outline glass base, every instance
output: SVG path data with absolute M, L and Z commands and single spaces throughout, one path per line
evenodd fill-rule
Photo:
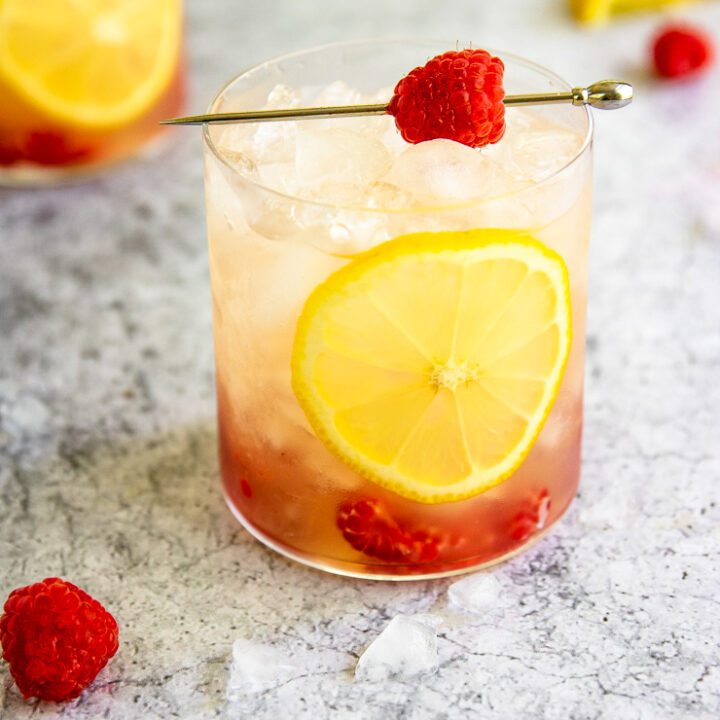
M 246 519 L 235 506 L 228 494 L 224 491 L 224 496 L 229 509 L 241 525 L 255 538 L 274 551 L 290 559 L 318 570 L 342 576 L 370 580 L 413 581 L 448 577 L 470 573 L 502 563 L 524 552 L 543 538 L 564 515 L 571 503 L 565 506 L 554 521 L 530 536 L 521 544 L 504 553 L 491 558 L 467 558 L 453 562 L 404 565 L 400 564 L 393 565 L 351 562 L 334 558 L 327 558 L 304 552 L 273 539 Z
M 164 128 L 126 153 L 108 158 L 82 163 L 52 166 L 29 163 L 19 163 L 15 165 L 0 166 L 0 188 L 38 188 L 85 183 L 103 174 L 109 169 L 137 160 L 154 159 L 164 152 L 170 143 L 170 139 L 176 132 L 176 128 Z

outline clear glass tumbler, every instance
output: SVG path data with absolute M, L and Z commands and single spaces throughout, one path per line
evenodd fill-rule
M 336 176 L 317 183 L 315 162 L 325 146 L 297 140 L 301 133 L 351 129 L 361 136 L 389 118 L 310 120 L 253 126 L 204 126 L 205 181 L 216 360 L 220 467 L 227 504 L 241 523 L 263 543 L 293 559 L 321 569 L 350 576 L 398 580 L 450 575 L 500 561 L 535 541 L 562 516 L 574 497 L 580 474 L 587 262 L 591 208 L 592 119 L 586 108 L 556 105 L 531 110 L 507 109 L 508 133 L 495 147 L 476 151 L 491 159 L 487 193 L 478 200 L 454 199 L 446 187 L 443 202 L 397 202 L 398 187 L 374 177 L 372 196 L 353 195 Z M 323 333 L 339 333 L 357 352 L 331 371 L 314 400 L 304 400 L 303 360 L 298 349 L 313 322 L 324 314 L 331 289 L 361 287 L 370 265 L 393 254 L 385 248 L 410 233 L 418 247 L 455 248 L 456 238 L 469 230 L 471 238 L 519 238 L 521 255 L 528 243 L 567 269 L 572 338 L 567 362 L 539 433 L 504 478 L 482 491 L 445 495 L 431 487 L 425 496 L 378 478 L 379 451 L 367 450 L 365 436 L 403 421 L 404 405 L 395 401 L 368 406 L 361 430 L 326 429 L 320 408 L 335 393 L 354 395 L 358 407 L 376 391 L 364 384 L 373 358 L 356 359 L 374 352 L 376 338 L 363 335 L 362 314 L 338 331 L 344 316 L 334 309 Z M 449 47 L 445 43 L 364 41 L 334 44 L 273 59 L 236 76 L 212 101 L 211 113 L 294 103 L 305 104 L 331 99 L 338 80 L 368 97 L 385 97 L 402 75 Z M 550 71 L 506 52 L 492 51 L 504 61 L 506 94 L 568 90 L 570 86 Z M 427 372 L 433 391 L 451 397 L 469 379 L 435 363 Z M 495 318 L 495 342 L 501 343 L 532 321 L 532 311 L 513 310 Z M 464 430 L 467 448 L 485 438 L 502 439 L 514 412 L 498 405 L 497 426 Z M 538 386 L 533 378 L 512 378 L 511 406 L 532 406 Z M 491 314 L 494 304 L 508 303 L 506 276 L 476 287 Z M 433 288 L 437 267 L 431 263 L 424 313 L 431 317 L 453 287 Z M 421 444 L 449 452 L 454 430 L 441 419 Z M 515 359 L 520 363 L 536 363 L 541 352 L 532 342 Z M 429 186 L 421 165 L 402 192 Z M 312 197 L 304 192 L 303 182 L 314 182 Z M 396 289 L 404 280 L 390 280 L 388 287 Z M 519 177 L 531 165 L 534 177 Z M 378 353 L 391 352 L 380 342 Z

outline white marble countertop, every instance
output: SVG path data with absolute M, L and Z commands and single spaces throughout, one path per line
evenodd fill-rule
M 199 134 L 181 130 L 159 158 L 127 164 L 85 185 L 34 191 L 0 191 L 0 593 L 57 574 L 88 590 L 111 610 L 120 625 L 120 650 L 90 689 L 69 705 L 25 703 L 0 664 L 0 718 L 338 718 L 418 720 L 448 718 L 614 719 L 717 718 L 720 714 L 720 180 L 720 65 L 700 81 L 682 85 L 658 84 L 644 70 L 647 42 L 659 16 L 641 16 L 598 30 L 581 30 L 567 19 L 562 0 L 365 2 L 250 0 L 235 4 L 192 0 L 187 10 L 193 110 L 200 110 L 223 81 L 246 65 L 276 53 L 335 39 L 380 35 L 439 36 L 503 48 L 534 58 L 579 84 L 612 75 L 635 82 L 638 101 L 620 113 L 597 116 L 593 245 L 591 256 L 583 478 L 578 499 L 558 527 L 529 552 L 492 571 L 502 586 L 499 608 L 482 616 L 449 610 L 446 581 L 389 584 L 342 579 L 295 565 L 258 544 L 237 525 L 222 501 L 216 460 L 211 330 Z M 364 684 L 352 682 L 357 657 L 394 615 L 427 612 L 439 615 L 439 671 L 419 680 Z M 232 643 L 238 636 L 305 654 L 307 673 L 272 690 L 229 703 L 225 697 Z M 720 39 L 720 6 L 710 3 L 685 11 Z

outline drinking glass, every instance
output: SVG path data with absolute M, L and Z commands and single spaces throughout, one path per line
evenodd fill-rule
M 374 118 L 288 121 L 257 126 L 205 126 L 203 133 L 206 201 L 215 344 L 220 471 L 226 500 L 233 514 L 251 534 L 276 551 L 311 566 L 347 576 L 400 580 L 456 574 L 503 560 L 538 540 L 564 514 L 575 494 L 580 475 L 587 263 L 591 208 L 592 121 L 587 108 L 555 105 L 535 108 L 491 150 L 497 186 L 482 199 L 469 202 L 446 195 L 443 204 L 397 206 L 394 186 L 378 181 L 371 200 L 355 198 L 331 172 L 344 156 L 319 158 L 297 133 L 351 131 L 372 134 Z M 407 234 L 477 231 L 499 230 L 529 237 L 563 261 L 569 280 L 573 343 L 552 408 L 523 462 L 500 484 L 462 499 L 434 502 L 395 492 L 342 454 L 308 414 L 293 376 L 299 329 L 309 311 L 307 299 L 383 245 Z M 260 64 L 236 76 L 215 96 L 209 113 L 315 103 L 332 98 L 340 80 L 367 99 L 384 97 L 407 71 L 453 46 L 437 41 L 365 41 L 338 43 L 287 55 Z M 507 52 L 491 51 L 504 61 L 506 94 L 567 91 L 571 86 L 549 70 Z M 542 175 L 537 181 L 515 182 L 515 168 L 529 162 Z M 316 184 L 312 198 L 302 190 L 307 177 Z M 283 184 L 291 174 L 301 187 Z M 429 180 L 417 171 L 418 187 Z M 568 156 L 568 137 L 575 142 Z M 328 171 L 328 183 L 317 179 Z M 378 410 L 377 423 L 387 420 Z

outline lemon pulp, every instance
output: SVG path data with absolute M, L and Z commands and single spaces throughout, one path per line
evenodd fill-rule
M 531 237 L 514 231 L 488 229 L 465 232 L 421 233 L 403 236 L 373 248 L 331 275 L 310 294 L 299 319 L 292 354 L 292 385 L 296 396 L 317 435 L 330 451 L 362 476 L 402 496 L 426 503 L 455 501 L 481 493 L 508 478 L 522 462 L 537 437 L 557 395 L 571 345 L 570 291 L 567 270 L 561 257 Z

